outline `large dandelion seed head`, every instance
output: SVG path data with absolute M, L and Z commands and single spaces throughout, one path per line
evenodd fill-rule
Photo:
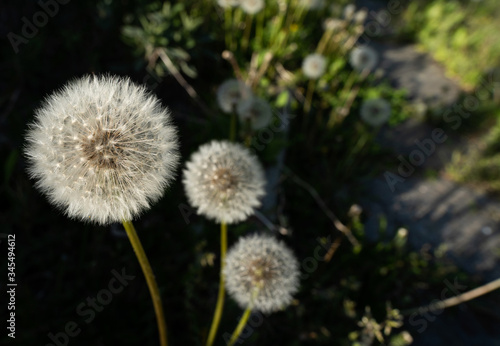
M 383 124 L 389 120 L 391 113 L 391 106 L 389 102 L 383 99 L 378 98 L 376 99 L 370 99 L 366 100 L 362 103 L 360 111 L 360 115 L 363 121 L 370 125 L 375 127 Z
M 365 45 L 361 45 L 353 49 L 350 54 L 350 63 L 354 69 L 360 72 L 367 70 L 372 71 L 378 63 L 378 55 L 375 50 Z
M 249 122 L 252 129 L 257 130 L 266 127 L 270 123 L 272 116 L 272 111 L 271 107 L 268 102 L 261 98 L 254 97 L 249 99 L 239 102 L 237 106 L 237 113 L 239 118 L 242 123 Z
M 283 309 L 290 304 L 299 286 L 299 264 L 291 250 L 283 243 L 269 236 L 257 235 L 251 235 L 240 239 L 229 251 L 226 257 L 224 272 L 226 288 L 230 296 L 244 309 L 253 303 L 253 308 L 264 313 L 269 313 Z
M 302 67 L 305 76 L 312 79 L 316 79 L 320 77 L 324 74 L 326 67 L 326 60 L 324 56 L 320 54 L 315 53 L 309 55 L 303 60 Z
M 257 158 L 246 148 L 240 144 L 215 140 L 207 144 L 203 145 L 191 156 L 190 160 L 186 165 L 183 181 L 188 200 L 193 207 L 197 208 L 197 212 L 220 223 L 224 222 L 228 224 L 244 221 L 250 215 L 254 213 L 254 208 L 261 206 L 260 198 L 264 195 L 265 179 L 263 169 Z
M 261 11 L 264 7 L 264 0 L 240 0 L 240 6 L 243 11 L 248 14 L 253 15 Z
M 237 104 L 241 101 L 252 97 L 252 92 L 250 88 L 243 82 L 236 79 L 229 79 L 222 83 L 219 87 L 217 91 L 217 100 L 220 107 L 224 112 L 229 113 L 233 111 Z
M 178 160 L 176 131 L 171 122 L 168 110 L 162 107 L 158 99 L 147 92 L 145 88 L 134 84 L 128 79 L 109 76 L 89 76 L 70 82 L 62 89 L 50 95 L 35 113 L 35 121 L 28 130 L 25 152 L 29 162 L 29 174 L 38 181 L 35 186 L 70 217 L 103 225 L 133 219 L 163 195 L 165 187 L 171 182 Z

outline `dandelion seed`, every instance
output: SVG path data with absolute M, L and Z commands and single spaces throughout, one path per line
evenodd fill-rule
M 188 200 L 193 207 L 197 208 L 197 212 L 220 223 L 230 224 L 243 221 L 250 215 L 254 213 L 254 209 L 261 204 L 260 199 L 264 194 L 265 179 L 263 169 L 257 158 L 246 148 L 239 144 L 226 141 L 213 141 L 200 147 L 198 151 L 193 154 L 185 168 L 183 181 Z
M 240 0 L 240 6 L 242 10 L 246 13 L 250 15 L 253 15 L 261 11 L 264 7 L 264 0 Z
M 161 106 L 158 99 L 147 92 L 144 87 L 133 84 L 129 79 L 109 76 L 89 76 L 70 82 L 62 89 L 49 96 L 35 114 L 35 120 L 28 131 L 25 151 L 29 164 L 29 174 L 37 181 L 35 186 L 70 217 L 103 225 L 132 219 L 148 208 L 163 195 L 165 187 L 172 181 L 178 161 L 178 148 L 176 131 L 171 122 L 169 111 Z
M 283 243 L 269 236 L 256 235 L 239 238 L 241 239 L 228 251 L 224 272 L 226 280 L 226 288 L 230 296 L 245 310 L 252 303 L 253 308 L 264 313 L 270 313 L 283 309 L 291 303 L 294 294 L 298 291 L 299 283 L 299 263 L 290 249 Z
M 236 79 L 229 79 L 222 83 L 219 87 L 217 91 L 217 100 L 220 107 L 224 112 L 229 113 L 233 111 L 237 104 L 241 101 L 252 97 L 252 92 L 250 88 L 243 82 Z
M 237 113 L 239 118 L 242 123 L 249 122 L 253 130 L 257 130 L 266 127 L 270 123 L 272 116 L 272 111 L 271 107 L 268 102 L 260 98 L 255 97 L 239 102 L 237 108 Z
M 390 117 L 391 113 L 391 107 L 390 103 L 383 99 L 378 98 L 376 99 L 372 99 L 366 100 L 362 103 L 360 111 L 360 115 L 363 121 L 372 126 L 376 127 L 381 125 L 388 121 Z
M 324 74 L 326 67 L 326 61 L 325 57 L 320 54 L 311 54 L 307 56 L 303 61 L 302 66 L 303 71 L 305 76 L 312 79 L 316 79 L 320 77 Z
M 372 71 L 378 62 L 378 55 L 374 49 L 364 45 L 362 45 L 355 48 L 351 51 L 350 58 L 350 63 L 354 69 L 360 72 L 367 70 Z

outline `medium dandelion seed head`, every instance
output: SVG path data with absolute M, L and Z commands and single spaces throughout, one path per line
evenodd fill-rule
M 290 304 L 299 286 L 299 264 L 291 250 L 283 243 L 270 236 L 258 235 L 251 235 L 240 239 L 229 251 L 226 257 L 224 272 L 226 287 L 229 295 L 244 309 L 253 303 L 253 308 L 264 313 L 271 313 L 282 309 Z
M 240 0 L 240 6 L 243 11 L 248 14 L 253 15 L 261 11 L 264 7 L 264 0 Z
M 132 220 L 162 196 L 165 188 L 172 180 L 178 161 L 176 129 L 172 126 L 168 110 L 162 107 L 158 99 L 147 92 L 145 88 L 133 84 L 129 79 L 107 76 L 88 76 L 71 82 L 62 89 L 50 95 L 35 113 L 35 120 L 28 131 L 25 151 L 29 164 L 29 173 L 36 181 L 36 187 L 70 217 L 103 225 L 124 220 Z
M 222 83 L 219 87 L 217 91 L 217 100 L 220 107 L 223 111 L 227 113 L 231 113 L 239 102 L 252 97 L 252 92 L 250 88 L 243 82 L 236 79 L 229 79 Z
M 244 123 L 249 122 L 252 129 L 257 130 L 266 127 L 270 123 L 272 116 L 272 111 L 271 107 L 268 102 L 261 98 L 253 97 L 252 98 L 244 100 L 238 103 L 237 108 L 237 113 L 241 122 Z
M 217 0 L 218 5 L 224 8 L 226 8 L 235 7 L 239 5 L 240 1 L 241 0 Z
M 326 69 L 326 61 L 325 57 L 320 54 L 313 53 L 309 55 L 303 60 L 302 67 L 305 76 L 312 79 L 316 79 L 322 76 Z
M 366 100 L 362 103 L 360 111 L 360 115 L 363 121 L 370 125 L 375 127 L 383 124 L 389 120 L 391 113 L 391 107 L 390 103 L 383 99 L 378 98 L 376 99 L 372 99 Z
M 378 55 L 375 50 L 365 45 L 362 45 L 355 48 L 351 51 L 350 58 L 350 63 L 355 70 L 361 72 L 365 70 L 372 71 L 378 63 Z
M 260 198 L 264 195 L 265 179 L 263 169 L 257 158 L 250 153 L 248 149 L 239 144 L 226 141 L 213 141 L 201 146 L 191 157 L 184 171 L 183 181 L 188 200 L 193 207 L 197 208 L 197 212 L 220 223 L 224 222 L 230 224 L 242 221 L 254 213 L 254 209 L 260 206 Z

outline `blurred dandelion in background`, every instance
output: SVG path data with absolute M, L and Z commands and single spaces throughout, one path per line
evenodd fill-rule
M 272 111 L 271 107 L 268 102 L 261 98 L 254 97 L 249 99 L 244 100 L 238 103 L 237 109 L 237 113 L 240 120 L 243 124 L 248 123 L 253 130 L 257 130 L 266 127 L 270 123 L 272 116 Z
M 316 79 L 320 77 L 324 74 L 326 67 L 326 61 L 325 57 L 320 54 L 313 53 L 309 55 L 303 60 L 302 67 L 305 76 L 311 79 Z
M 349 60 L 352 67 L 359 72 L 368 71 L 372 71 L 378 63 L 378 56 L 377 52 L 373 49 L 365 45 L 361 45 L 356 47 L 351 51 Z
M 261 11 L 264 7 L 264 0 L 240 0 L 240 6 L 242 10 L 246 13 L 250 15 L 253 15 Z
M 375 127 L 383 124 L 389 120 L 391 113 L 391 106 L 389 102 L 383 99 L 378 98 L 366 100 L 362 103 L 360 111 L 360 115 L 363 121 L 370 125 Z
M 243 82 L 239 80 L 235 79 L 229 79 L 222 83 L 219 87 L 217 91 L 217 101 L 220 107 L 224 112 L 229 113 L 233 112 L 237 104 L 242 100 L 252 97 L 252 92 L 250 88 Z

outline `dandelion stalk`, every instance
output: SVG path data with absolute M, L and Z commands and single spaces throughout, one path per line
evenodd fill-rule
M 311 108 L 312 98 L 314 92 L 315 86 L 315 80 L 311 79 L 308 84 L 304 106 L 304 113 L 305 118 L 303 119 L 306 119 L 309 113 Z
M 161 298 L 157 284 L 150 264 L 132 222 L 123 220 L 123 225 L 140 264 L 145 277 L 150 292 L 154 307 L 159 331 L 160 345 L 163 346 L 167 346 L 167 330 L 163 311 Z
M 253 22 L 253 16 L 251 15 L 247 15 L 246 19 L 245 28 L 244 34 L 242 42 L 242 47 L 243 51 L 246 51 L 248 47 L 251 30 Z
M 225 20 L 224 18 L 225 26 L 225 39 L 226 47 L 228 50 L 232 50 L 232 9 L 229 7 L 225 9 Z
M 252 310 L 252 306 L 250 305 L 249 305 L 244 312 L 237 326 L 230 339 L 228 344 L 229 346 L 233 346 L 238 339 L 238 338 L 246 324 L 251 314 Z
M 212 323 L 206 345 L 209 346 L 213 345 L 214 340 L 217 332 L 221 317 L 224 304 L 225 291 L 224 276 L 223 272 L 226 254 L 227 248 L 227 225 L 225 222 L 221 222 L 221 244 L 220 267 L 220 278 L 218 296 L 216 307 Z
M 234 111 L 231 115 L 230 126 L 229 140 L 232 142 L 234 142 L 236 138 L 236 115 Z

